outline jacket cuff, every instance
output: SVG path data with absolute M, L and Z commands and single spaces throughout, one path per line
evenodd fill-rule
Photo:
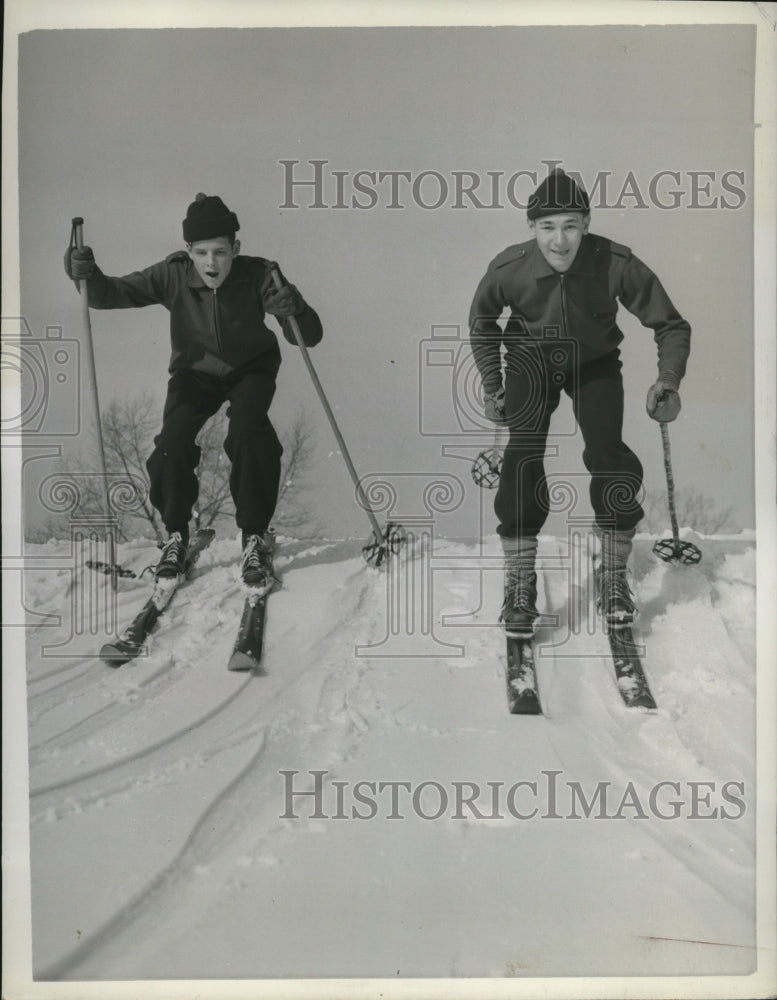
M 659 373 L 659 380 L 664 384 L 666 388 L 675 391 L 679 391 L 680 382 L 680 378 L 674 371 L 663 371 Z

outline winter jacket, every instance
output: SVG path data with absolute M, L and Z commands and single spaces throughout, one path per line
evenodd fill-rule
M 496 392 L 502 386 L 501 344 L 506 345 L 505 361 L 509 370 L 511 360 L 516 363 L 528 338 L 542 341 L 541 352 L 555 358 L 550 367 L 564 369 L 562 340 L 572 341 L 567 369 L 610 353 L 624 338 L 615 321 L 619 301 L 647 327 L 653 329 L 658 351 L 658 375 L 676 388 L 683 377 L 690 348 L 690 326 L 676 310 L 656 275 L 627 248 L 604 237 L 588 234 L 584 236 L 569 271 L 559 274 L 546 262 L 535 240 L 509 247 L 491 262 L 474 295 L 469 322 L 472 351 L 487 394 Z M 505 308 L 511 311 L 503 332 L 497 321 Z
M 170 311 L 171 353 L 169 371 L 187 368 L 222 377 L 246 366 L 277 373 L 281 358 L 277 337 L 265 324 L 264 295 L 272 289 L 270 262 L 262 258 L 237 255 L 223 284 L 216 290 L 207 288 L 185 251 L 179 251 L 143 270 L 121 277 L 107 277 L 97 267 L 87 283 L 90 306 L 99 309 L 129 308 L 160 304 Z M 322 339 L 323 331 L 318 315 L 307 303 L 297 318 L 305 346 L 314 346 Z M 285 338 L 289 343 L 297 344 L 288 322 L 279 320 Z

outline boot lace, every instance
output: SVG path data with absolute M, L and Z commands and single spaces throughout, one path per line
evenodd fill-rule
M 174 532 L 163 547 L 160 559 L 156 567 L 156 576 L 166 577 L 176 575 L 182 571 L 187 546 L 180 532 Z
M 620 611 L 632 614 L 634 610 L 633 595 L 627 580 L 625 570 L 614 570 L 608 571 L 600 570 L 600 606 L 607 613 Z
M 260 535 L 250 535 L 247 540 L 243 554 L 241 570 L 244 581 L 253 585 L 268 586 L 275 581 L 271 547 Z
M 514 610 L 536 615 L 537 611 L 535 605 L 535 593 L 536 583 L 533 578 L 534 574 L 524 573 L 511 574 L 508 578 L 504 602 L 501 615 L 502 621 L 509 611 Z

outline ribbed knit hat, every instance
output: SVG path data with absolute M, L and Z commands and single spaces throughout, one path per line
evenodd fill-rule
M 543 216 L 553 215 L 568 212 L 580 212 L 587 213 L 591 210 L 587 193 L 571 178 L 562 169 L 556 168 L 541 183 L 535 192 L 531 195 L 527 207 L 527 219 L 532 221 Z
M 183 235 L 185 242 L 190 243 L 201 240 L 213 239 L 218 237 L 232 235 L 240 229 L 236 214 L 228 209 L 219 196 L 207 196 L 203 193 L 197 193 L 194 202 L 189 205 L 186 218 L 183 222 Z

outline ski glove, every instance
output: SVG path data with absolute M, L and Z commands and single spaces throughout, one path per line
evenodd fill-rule
M 675 420 L 681 411 L 681 400 L 676 387 L 660 379 L 648 390 L 646 405 L 646 409 L 649 416 L 656 421 L 667 423 Z
M 500 388 L 495 393 L 484 393 L 485 415 L 488 420 L 499 425 L 503 425 L 506 423 L 505 400 L 505 392 L 504 388 Z
M 295 285 L 286 284 L 281 289 L 269 288 L 263 292 L 263 304 L 266 312 L 281 319 L 299 315 L 305 308 L 305 301 Z
M 68 277 L 73 280 L 86 280 L 93 275 L 96 266 L 92 249 L 85 245 L 83 248 L 73 247 L 69 247 L 65 252 L 64 261 L 65 270 Z

